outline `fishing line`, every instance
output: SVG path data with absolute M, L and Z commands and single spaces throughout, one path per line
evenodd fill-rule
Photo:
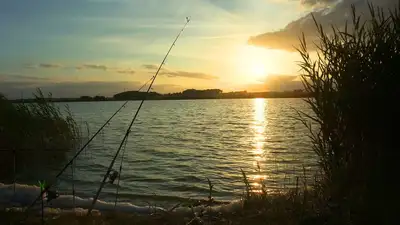
M 56 174 L 55 180 L 57 180 L 73 162 L 83 151 L 91 142 L 103 129 L 114 117 L 117 114 L 126 106 L 129 101 L 130 100 L 126 100 L 118 109 L 96 132 L 75 154 L 72 158 L 60 171 L 57 175 Z M 35 200 L 27 207 L 25 211 L 26 215 L 25 217 L 22 221 L 26 220 L 28 216 L 28 212 L 43 195 L 45 193 L 54 185 L 49 183 L 41 192 Z M 154 76 L 153 76 L 141 86 L 138 90 L 138 92 L 142 90 L 150 81 L 154 80 Z
M 119 166 L 118 180 L 116 190 L 116 194 L 114 207 L 115 209 L 118 201 L 118 197 L 120 184 L 120 179 L 122 172 L 123 162 L 125 153 L 128 140 L 129 139 L 126 139 L 123 147 L 121 158 L 120 167 Z M 154 78 L 154 77 L 155 76 L 151 77 Z
M 183 27 L 178 34 L 175 39 L 161 63 L 158 68 L 158 69 L 155 74 L 144 96 L 131 121 L 121 142 L 118 149 L 113 158 L 105 174 L 98 190 L 92 202 L 92 204 L 88 211 L 87 215 L 90 215 L 94 207 L 101 192 L 102 188 L 103 188 L 115 162 L 115 161 L 119 154 L 123 146 L 131 131 L 131 128 L 138 115 L 139 112 L 154 83 L 154 82 L 157 77 L 169 54 L 176 42 L 183 32 L 187 25 L 190 21 L 190 17 L 186 17 L 186 22 Z
M 119 191 L 120 179 L 122 171 L 123 161 L 126 149 L 126 144 L 127 146 L 128 139 L 126 139 L 125 142 L 122 152 L 120 165 L 119 169 L 118 180 L 116 190 L 116 195 L 114 207 L 115 209 L 117 204 Z
M 76 161 L 75 161 L 71 164 L 72 180 L 72 187 L 73 203 L 73 208 L 75 208 L 75 187 L 74 180 L 75 182 L 74 174 L 76 165 Z

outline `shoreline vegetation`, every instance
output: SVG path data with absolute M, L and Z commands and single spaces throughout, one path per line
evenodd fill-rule
M 394 104 L 398 102 L 400 79 L 399 75 L 400 71 L 400 3 L 392 10 L 377 8 L 370 4 L 370 17 L 362 20 L 353 5 L 350 26 L 334 26 L 329 30 L 323 30 L 323 26 L 314 19 L 319 39 L 316 58 L 309 56 L 312 51 L 307 45 L 305 35 L 301 40 L 301 44 L 298 50 L 302 58 L 299 65 L 302 72 L 301 76 L 306 92 L 313 95 L 305 100 L 314 113 L 310 114 L 298 112 L 299 118 L 309 130 L 310 143 L 318 159 L 320 171 L 313 181 L 297 178 L 295 188 L 278 195 L 272 195 L 261 181 L 255 190 L 242 170 L 244 187 L 243 204 L 240 209 L 231 212 L 213 211 L 206 205 L 205 210 L 198 213 L 194 212 L 187 217 L 178 214 L 171 210 L 166 212 L 144 215 L 117 213 L 105 213 L 99 217 L 62 215 L 48 218 L 45 224 L 80 224 L 84 225 L 107 224 L 161 224 L 165 225 L 236 224 L 257 225 L 261 224 L 282 225 L 331 225 L 398 224 L 397 198 L 399 187 L 395 179 L 398 170 L 396 153 L 398 149 L 397 133 L 400 113 Z M 0 212 L 1 224 L 17 224 L 24 212 Z M 25 224 L 40 224 L 40 216 L 32 216 Z M 212 193 L 213 185 L 209 181 L 210 193 L 207 200 L 210 204 L 213 200 Z
M 155 92 L 150 92 L 146 98 L 146 100 L 165 100 L 206 99 L 235 99 L 258 98 L 305 98 L 310 97 L 310 94 L 305 92 L 301 89 L 297 90 L 280 92 L 249 92 L 245 91 L 229 92 L 224 93 L 221 89 L 210 89 L 200 90 L 192 89 L 188 89 L 181 92 L 174 93 L 162 94 Z M 138 100 L 142 100 L 145 96 L 147 92 L 133 91 L 126 91 L 114 95 L 113 97 L 99 96 L 82 96 L 78 98 L 50 98 L 46 101 L 57 102 L 78 102 L 101 101 L 115 101 Z M 35 102 L 35 98 L 31 99 L 21 99 L 9 100 L 10 102 L 17 103 L 23 103 Z
M 14 104 L 6 100 L 6 98 L 0 94 L 0 181 L 12 181 L 14 175 L 40 169 L 42 165 L 63 163 L 65 158 L 65 153 L 77 147 L 81 134 L 78 126 L 67 106 L 65 109 L 66 114 L 64 116 L 60 108 L 46 99 L 51 99 L 51 95 L 45 97 L 39 88 L 36 94 L 34 93 L 34 104 Z

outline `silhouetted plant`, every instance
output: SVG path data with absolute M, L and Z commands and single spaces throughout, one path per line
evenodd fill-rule
M 72 116 L 67 106 L 65 115 L 63 115 L 60 110 L 51 100 L 51 93 L 46 99 L 39 88 L 35 95 L 35 103 L 26 103 L 16 104 L 9 102 L 2 94 L 0 97 L 0 148 L 2 156 L 0 160 L 1 180 L 12 175 L 13 167 L 13 155 L 12 151 L 15 149 L 17 169 L 34 164 L 39 165 L 52 163 L 54 158 L 63 157 L 65 152 L 75 147 L 80 137 L 78 126 Z
M 327 210 L 336 218 L 341 218 L 340 223 L 352 222 L 358 224 L 372 223 L 371 218 L 377 219 L 376 224 L 388 224 L 393 207 L 389 202 L 394 189 L 390 175 L 394 164 L 392 160 L 395 149 L 394 125 L 399 115 L 396 104 L 400 88 L 399 82 L 400 70 L 400 21 L 399 8 L 389 11 L 369 4 L 371 19 L 361 22 L 362 18 L 356 14 L 356 9 L 352 6 L 352 18 L 351 31 L 346 24 L 344 31 L 332 26 L 332 32 L 326 32 L 315 19 L 320 41 L 317 45 L 317 58 L 313 59 L 309 54 L 304 36 L 299 49 L 302 59 L 300 65 L 303 72 L 302 79 L 306 91 L 314 96 L 306 100 L 314 114 L 302 118 L 310 130 L 314 150 L 319 158 L 319 163 L 324 175 L 316 191 L 320 191 L 325 199 Z M 317 124 L 318 130 L 307 123 L 310 118 Z

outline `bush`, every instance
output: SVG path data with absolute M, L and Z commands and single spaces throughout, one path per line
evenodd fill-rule
M 381 8 L 370 5 L 370 11 L 371 19 L 362 22 L 361 17 L 356 15 L 356 9 L 352 6 L 353 18 L 351 32 L 347 25 L 344 31 L 334 27 L 331 32 L 327 32 L 316 22 L 320 42 L 317 46 L 317 59 L 313 59 L 307 50 L 307 46 L 304 36 L 301 42 L 301 46 L 298 50 L 302 57 L 301 67 L 303 72 L 302 78 L 306 91 L 312 93 L 313 97 L 307 100 L 313 111 L 314 115 L 306 115 L 307 119 L 311 119 L 319 125 L 317 130 L 306 123 L 311 132 L 313 148 L 318 156 L 323 175 L 317 190 L 321 191 L 321 196 L 324 200 L 327 212 L 331 213 L 335 218 L 341 218 L 341 224 L 349 223 L 362 224 L 387 224 L 391 221 L 396 204 L 392 199 L 396 194 L 392 176 L 394 172 L 396 143 L 395 126 L 399 113 L 396 103 L 399 97 L 400 53 L 400 23 L 399 8 L 392 11 L 385 11 Z
M 0 95 L 0 148 L 1 152 L 0 165 L 0 180 L 9 179 L 13 173 L 14 159 L 13 150 L 16 150 L 16 169 L 21 170 L 24 168 L 29 168 L 33 165 L 47 165 L 52 163 L 54 157 L 59 157 L 64 158 L 65 152 L 75 147 L 80 135 L 77 124 L 72 117 L 68 107 L 66 110 L 66 116 L 62 115 L 60 109 L 51 102 L 51 95 L 46 99 L 39 89 L 36 95 L 34 94 L 35 99 L 34 103 L 24 104 L 25 103 L 15 104 L 10 102 L 2 95 Z

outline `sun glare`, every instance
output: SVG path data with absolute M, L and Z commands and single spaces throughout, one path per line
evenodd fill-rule
M 266 66 L 260 63 L 255 62 L 251 67 L 250 71 L 251 75 L 257 77 L 257 78 L 259 77 L 263 77 L 267 75 L 267 71 L 265 67 Z
M 247 45 L 243 45 L 238 47 L 236 55 L 236 67 L 238 72 L 243 76 L 247 77 L 247 80 L 260 80 L 260 78 L 267 77 L 270 72 L 274 70 L 269 62 L 273 56 L 265 49 L 253 46 Z

